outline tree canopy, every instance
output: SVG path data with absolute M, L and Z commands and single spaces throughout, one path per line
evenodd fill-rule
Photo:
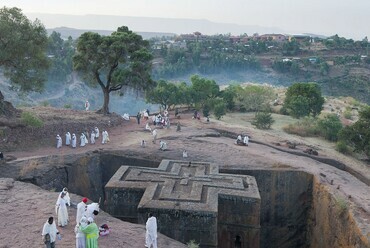
M 346 143 L 354 147 L 356 152 L 364 152 L 369 158 L 370 156 L 370 107 L 368 106 L 359 112 L 360 117 L 358 121 L 353 124 L 353 125 L 345 127 L 339 134 L 340 140 L 342 140 Z
M 169 108 L 171 105 L 180 104 L 179 89 L 174 83 L 168 82 L 161 80 L 153 90 L 147 92 L 146 97 L 147 101 L 152 103 L 156 103 L 159 104 L 165 109 Z
M 13 88 L 22 91 L 42 91 L 44 85 L 43 83 L 46 78 L 46 74 L 49 64 L 46 54 L 46 50 L 48 42 L 47 33 L 44 27 L 38 19 L 32 22 L 24 15 L 23 15 L 20 8 L 10 8 L 4 7 L 0 9 L 0 65 L 4 70 L 4 75 L 9 78 Z
M 289 87 L 285 95 L 286 96 L 283 107 L 291 116 L 299 118 L 300 117 L 306 116 L 311 114 L 315 116 L 319 115 L 322 109 L 324 103 L 324 99 L 321 94 L 321 90 L 318 84 L 314 83 L 296 83 Z
M 48 54 L 50 57 L 51 63 L 51 67 L 48 73 L 49 79 L 57 81 L 61 81 L 66 79 L 67 75 L 71 74 L 73 69 L 72 57 L 73 57 L 74 53 L 73 40 L 69 36 L 67 40 L 63 40 L 60 33 L 53 31 L 51 35 L 49 36 L 48 41 Z
M 102 36 L 97 33 L 87 32 L 81 35 L 78 40 L 77 47 L 77 52 L 73 58 L 74 68 L 81 73 L 90 85 L 96 86 L 100 86 L 104 95 L 104 102 L 100 112 L 107 114 L 109 113 L 109 98 L 110 92 L 123 90 L 127 87 L 142 91 L 150 88 L 155 85 L 150 76 L 152 55 L 149 52 L 149 43 L 139 35 L 131 31 L 126 26 L 121 26 L 109 36 Z

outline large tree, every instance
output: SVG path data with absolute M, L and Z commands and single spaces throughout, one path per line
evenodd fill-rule
M 82 74 L 90 85 L 99 85 L 103 91 L 104 101 L 102 108 L 98 112 L 109 114 L 109 101 L 110 93 L 114 91 L 122 90 L 127 87 L 139 90 L 145 90 L 155 85 L 150 77 L 152 56 L 149 52 L 149 43 L 139 35 L 129 30 L 127 27 L 124 26 L 119 28 L 109 36 L 102 36 L 97 33 L 87 32 L 81 35 L 78 40 L 76 54 L 73 58 L 74 68 Z
M 44 85 L 43 83 L 46 77 L 46 72 L 49 65 L 46 53 L 46 49 L 48 42 L 47 33 L 43 25 L 36 19 L 33 23 L 23 14 L 19 8 L 10 8 L 4 7 L 0 9 L 0 64 L 6 77 L 9 78 L 14 89 L 22 91 L 41 91 Z
M 197 105 L 202 108 L 208 100 L 215 98 L 219 95 L 220 92 L 219 87 L 215 81 L 210 79 L 202 78 L 197 75 L 193 75 L 191 78 L 191 84 L 192 82 L 191 89 L 192 99 L 193 103 Z
M 296 83 L 289 87 L 285 95 L 286 96 L 283 107 L 291 116 L 299 118 L 305 116 L 312 114 L 314 116 L 319 115 L 322 109 L 324 103 L 324 99 L 321 94 L 321 90 L 319 85 L 315 83 Z

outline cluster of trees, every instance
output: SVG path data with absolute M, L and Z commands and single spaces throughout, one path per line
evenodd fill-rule
M 86 32 L 78 39 L 76 45 L 72 39 L 65 40 L 61 39 L 60 34 L 54 32 L 48 37 L 44 26 L 37 20 L 32 22 L 23 15 L 20 9 L 3 7 L 0 11 L 0 65 L 6 77 L 8 77 L 14 89 L 21 91 L 41 91 L 47 78 L 54 80 L 62 80 L 74 70 L 80 73 L 90 85 L 100 87 L 104 96 L 104 103 L 101 109 L 102 113 L 109 114 L 109 96 L 111 92 L 124 90 L 129 88 L 147 92 L 146 97 L 148 102 L 161 104 L 165 109 L 178 105 L 192 106 L 199 110 L 207 117 L 211 111 L 219 119 L 229 111 L 253 111 L 257 113 L 253 125 L 259 128 L 269 128 L 273 122 L 269 109 L 270 103 L 274 98 L 274 92 L 270 87 L 251 85 L 244 87 L 232 85 L 221 91 L 216 81 L 196 76 L 191 76 L 191 86 L 185 83 L 175 84 L 164 81 L 154 82 L 151 78 L 151 62 L 153 58 L 147 41 L 126 27 L 120 27 L 109 36 L 102 36 L 96 33 Z M 243 68 L 259 68 L 258 62 L 253 58 L 253 54 L 266 51 L 268 43 L 258 43 L 253 41 L 247 45 L 237 44 L 231 47 L 225 43 L 223 39 L 217 39 L 204 42 L 187 42 L 187 51 L 178 50 L 168 50 L 162 51 L 166 63 L 179 64 L 179 68 L 196 66 L 197 70 L 207 70 L 213 68 L 223 67 L 228 69 Z M 338 117 L 331 115 L 319 120 L 318 125 L 320 129 L 325 131 L 326 139 L 347 141 L 355 150 L 370 156 L 370 107 L 366 107 L 360 113 L 360 120 L 351 126 L 341 128 Z M 314 83 L 297 83 L 288 88 L 282 112 L 298 118 L 306 116 L 319 116 L 324 102 L 319 86 Z M 285 54 L 293 54 L 300 49 L 294 41 L 283 46 Z M 336 37 L 332 37 L 336 47 L 343 47 L 343 39 Z M 366 38 L 359 44 L 362 48 L 369 46 Z M 283 66 L 276 63 L 277 68 Z
M 149 43 L 143 40 L 141 36 L 131 31 L 126 27 L 121 27 L 109 36 L 102 36 L 96 33 L 86 32 L 78 39 L 75 52 L 74 41 L 70 38 L 65 41 L 54 31 L 49 38 L 43 24 L 37 20 L 32 22 L 17 8 L 2 7 L 0 11 L 0 64 L 6 77 L 10 80 L 12 87 L 20 92 L 35 91 L 42 91 L 45 87 L 44 83 L 47 79 L 56 81 L 65 79 L 74 69 L 82 75 L 91 86 L 100 86 L 104 96 L 104 102 L 100 111 L 105 114 L 109 113 L 109 96 L 111 92 L 131 88 L 141 91 L 150 88 L 156 84 L 151 78 L 151 64 L 152 56 L 149 50 Z
M 176 84 L 167 81 L 161 80 L 153 90 L 147 92 L 146 96 L 147 102 L 155 104 L 160 104 L 164 109 L 169 108 L 173 108 L 177 105 L 192 107 L 200 111 L 206 116 L 211 112 L 219 119 L 229 111 L 251 112 L 268 111 L 270 102 L 274 99 L 275 95 L 273 88 L 269 86 L 255 85 L 248 85 L 244 87 L 237 85 L 232 85 L 221 91 L 215 81 L 200 77 L 197 75 L 191 76 L 191 85 L 188 85 L 184 82 Z

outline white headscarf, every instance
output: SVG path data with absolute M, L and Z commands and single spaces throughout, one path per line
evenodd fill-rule
M 84 216 L 83 216 L 80 221 L 82 227 L 85 227 L 87 224 L 87 218 Z

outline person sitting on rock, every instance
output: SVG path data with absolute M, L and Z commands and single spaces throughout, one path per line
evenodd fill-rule
M 243 139 L 243 141 L 244 145 L 248 146 L 249 140 L 249 136 L 247 135 L 245 135 Z
M 239 134 L 237 137 L 235 144 L 241 144 L 242 142 L 242 136 Z

